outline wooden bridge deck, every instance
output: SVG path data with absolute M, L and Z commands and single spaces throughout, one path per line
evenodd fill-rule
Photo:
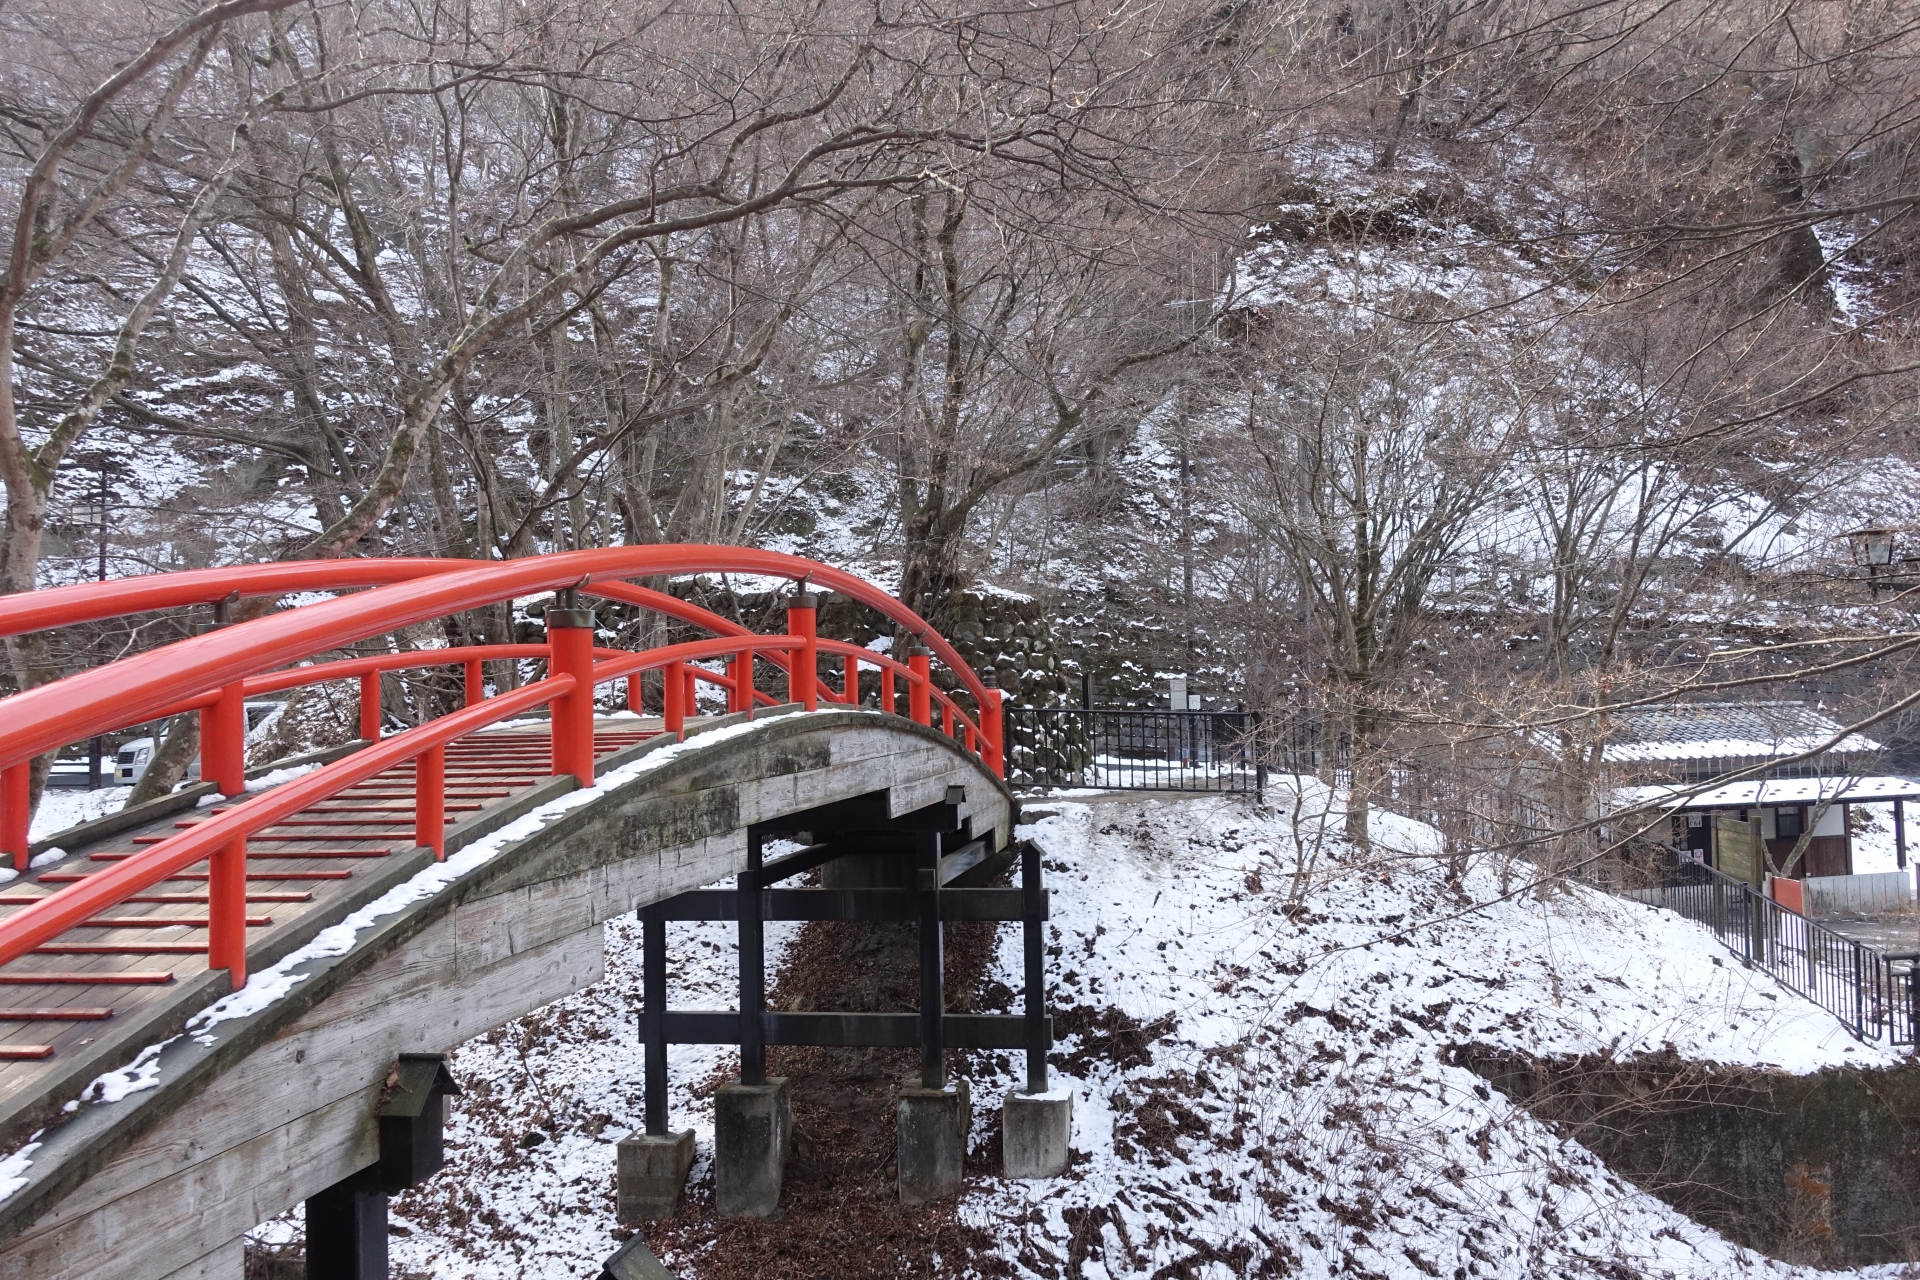
M 175 1019 L 164 1019 L 164 1006 L 204 1003 L 207 960 L 207 864 L 202 862 L 0 968 L 0 1099 L 37 1093 L 101 1047 L 106 1029 L 131 1017 L 148 1024 L 156 1014 L 175 1027 L 194 1010 L 183 1006 Z M 247 884 L 249 951 L 278 935 L 305 935 L 393 857 L 415 849 L 412 764 L 381 773 L 249 838 Z M 552 776 L 550 735 L 542 730 L 513 729 L 482 733 L 448 744 L 445 767 L 448 835 L 545 781 Z M 173 814 L 89 845 L 64 850 L 69 856 L 0 886 L 0 914 L 14 911 L 239 802 L 234 800 Z M 651 738 L 659 731 L 630 720 L 637 728 L 598 727 L 594 738 L 597 758 Z

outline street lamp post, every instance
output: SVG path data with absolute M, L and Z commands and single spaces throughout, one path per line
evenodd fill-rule
M 1894 530 L 1883 527 L 1868 526 L 1839 535 L 1847 539 L 1854 564 L 1866 569 L 1872 595 L 1877 600 L 1881 594 L 1880 571 L 1891 565 L 1894 551 Z

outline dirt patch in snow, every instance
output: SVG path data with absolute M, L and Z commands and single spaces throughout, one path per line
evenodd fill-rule
M 1053 1028 L 1055 1041 L 1071 1040 L 1072 1050 L 1050 1054 L 1050 1065 L 1073 1076 L 1080 1077 L 1097 1062 L 1122 1070 L 1152 1063 L 1152 1044 L 1173 1030 L 1178 1020 L 1169 1014 L 1144 1022 L 1113 1006 L 1097 1007 L 1080 1004 L 1053 1010 Z

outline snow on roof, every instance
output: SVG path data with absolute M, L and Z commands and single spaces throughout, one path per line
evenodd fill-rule
M 1814 778 L 1748 780 L 1700 791 L 1681 785 L 1654 785 L 1620 788 L 1614 793 L 1616 805 L 1622 808 L 1653 804 L 1680 810 L 1695 810 L 1813 804 L 1825 801 L 1860 803 L 1920 798 L 1920 779 L 1891 775 Z
M 1603 754 L 1609 763 L 1751 757 L 1783 757 L 1818 750 L 1841 734 L 1844 726 L 1802 701 L 1726 703 L 1678 703 L 1628 709 L 1611 714 L 1613 728 Z M 1880 743 L 1854 732 L 1826 750 L 1840 754 L 1879 751 Z

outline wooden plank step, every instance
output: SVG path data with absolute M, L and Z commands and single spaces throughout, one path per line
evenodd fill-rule
M 450 791 L 448 795 L 454 795 L 464 799 L 488 799 L 504 797 L 513 794 L 513 789 L 489 789 L 472 791 Z M 401 800 L 411 803 L 414 798 L 412 790 L 402 792 L 382 793 L 368 793 L 366 798 Z
M 354 873 L 349 870 L 307 870 L 309 871 L 248 872 L 247 881 L 278 882 L 347 879 Z M 71 883 L 86 879 L 91 873 L 61 873 L 45 873 L 37 878 L 37 883 Z M 167 878 L 167 882 L 180 881 L 208 881 L 208 872 L 182 872 Z
M 323 839 L 322 834 L 304 835 L 293 834 L 275 835 L 257 833 L 247 837 L 249 846 L 259 842 L 276 843 L 297 843 Z M 392 842 L 394 836 L 377 834 L 361 837 L 343 833 L 336 834 L 328 833 L 323 838 L 345 842 Z M 151 847 L 173 837 L 149 836 L 136 838 L 131 842 L 137 846 Z
M 368 805 L 352 805 L 338 806 L 321 803 L 300 812 L 304 814 L 348 814 L 357 813 L 380 814 L 394 814 L 410 812 L 408 808 Z M 449 812 L 469 812 L 481 810 L 484 806 L 478 803 L 466 803 L 450 803 L 446 807 Z
M 32 954 L 47 955 L 182 955 L 205 954 L 208 948 L 205 942 L 144 942 L 95 943 L 50 942 L 34 948 Z
M 354 818 L 338 819 L 311 819 L 296 817 L 274 823 L 261 830 L 278 832 L 290 827 L 306 827 L 393 828 L 410 829 L 414 824 L 413 814 L 409 813 L 402 818 L 388 819 Z M 177 827 L 188 829 L 200 825 L 196 823 L 178 823 Z M 247 838 L 251 841 L 263 838 L 262 833 L 255 833 Z M 324 833 L 316 832 L 311 838 L 317 838 Z M 148 838 L 157 843 L 159 838 Z M 449 826 L 455 819 L 449 818 Z
M 120 900 L 132 904 L 184 904 L 209 902 L 209 894 L 152 894 L 132 896 Z M 312 891 L 251 893 L 245 899 L 249 902 L 279 902 L 288 903 L 307 902 L 313 899 Z M 0 905 L 26 905 L 45 900 L 49 895 L 0 894 Z
M 349 827 L 388 827 L 409 829 L 415 824 L 411 813 L 391 820 L 359 818 L 308 818 L 304 816 L 297 816 L 272 824 L 267 830 L 280 830 L 291 827 L 317 827 L 326 828 Z M 447 825 L 452 826 L 458 819 L 448 816 Z
M 125 971 L 110 973 L 90 973 L 56 972 L 29 974 L 0 971 L 0 985 L 22 986 L 29 985 L 165 985 L 174 982 L 174 975 L 167 971 Z
M 249 861 L 264 859 L 293 860 L 308 859 L 357 858 L 381 858 L 390 856 L 392 848 L 361 849 L 279 850 L 262 850 L 250 848 L 248 854 Z M 118 861 L 136 856 L 136 852 L 115 851 L 89 854 L 90 860 L 107 861 Z
M 79 928 L 171 928 L 175 927 L 202 928 L 210 927 L 208 917 L 173 917 L 151 916 L 107 917 L 102 915 L 80 922 L 72 927 Z M 271 916 L 248 916 L 245 923 L 249 927 L 270 927 L 273 922 Z

